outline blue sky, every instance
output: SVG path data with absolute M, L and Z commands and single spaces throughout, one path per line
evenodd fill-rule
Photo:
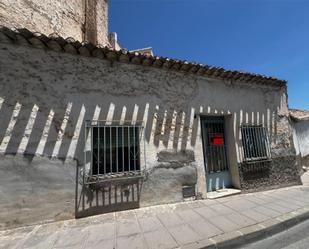
M 309 0 L 110 0 L 110 15 L 109 30 L 117 32 L 120 43 L 124 48 L 133 49 L 151 46 L 157 55 L 192 61 L 215 66 L 221 66 L 227 69 L 242 70 L 277 77 L 288 81 L 289 105 L 292 108 L 309 109 Z

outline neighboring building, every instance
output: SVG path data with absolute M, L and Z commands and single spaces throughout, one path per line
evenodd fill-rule
M 60 37 L 55 35 L 48 37 L 25 29 L 13 30 L 3 27 L 0 31 L 0 194 L 0 224 L 3 228 L 34 223 L 44 220 L 54 220 L 151 205 L 176 202 L 189 198 L 207 198 L 208 193 L 225 188 L 233 188 L 245 191 L 254 191 L 299 184 L 300 180 L 287 101 L 286 81 L 270 77 L 170 59 L 151 55 L 152 50 L 146 49 L 145 54 L 111 49 Z
M 293 123 L 294 133 L 293 132 L 294 141 L 294 145 L 296 149 L 296 153 L 299 157 L 300 163 L 305 170 L 309 168 L 309 111 L 302 110 L 290 109 L 290 115 L 292 119 Z
M 33 32 L 38 32 L 45 35 L 56 34 L 64 38 L 70 37 L 80 41 L 87 41 L 96 44 L 100 44 L 105 46 L 109 45 L 108 34 L 108 4 L 107 0 L 55 0 L 51 1 L 33 0 L 1 0 L 0 5 L 0 24 L 9 28 L 25 28 Z

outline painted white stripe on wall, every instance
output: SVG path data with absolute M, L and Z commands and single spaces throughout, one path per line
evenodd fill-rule
M 39 143 L 35 154 L 38 155 L 43 155 L 44 150 L 47 140 L 47 139 L 51 125 L 54 115 L 54 111 L 52 110 L 51 109 L 47 118 L 47 120 L 45 124 L 41 138 Z
M 18 116 L 21 108 L 21 104 L 20 103 L 16 103 L 15 107 L 14 107 L 12 115 L 8 126 L 3 139 L 0 146 L 0 153 L 5 153 L 6 150 L 9 142 L 11 138 L 12 134 L 12 132 L 16 123 L 17 119 Z
M 267 109 L 267 129 L 269 134 L 271 132 L 270 128 L 272 128 L 270 126 L 271 122 L 270 118 L 271 120 L 270 109 Z
M 34 105 L 31 112 L 28 122 L 25 129 L 24 134 L 21 140 L 21 142 L 17 151 L 17 153 L 23 154 L 25 151 L 28 144 L 29 138 L 31 134 L 36 118 L 39 108 L 37 105 Z
M 181 149 L 181 146 L 183 138 L 184 133 L 185 117 L 186 116 L 185 112 L 182 112 L 182 116 L 181 121 L 179 134 L 177 147 L 176 150 Z
M 249 116 L 247 111 L 245 114 L 245 123 L 248 124 L 249 122 Z
M 174 110 L 172 115 L 171 126 L 170 132 L 169 139 L 167 142 L 167 149 L 169 146 L 169 142 L 171 142 L 171 148 L 173 147 L 173 143 L 174 139 L 176 126 L 177 112 Z
M 4 101 L 4 99 L 0 97 L 0 111 L 2 106 L 2 105 Z
M 135 104 L 132 116 L 132 119 L 131 124 L 134 125 L 136 124 L 137 118 L 139 107 L 139 106 Z
M 167 114 L 167 110 L 165 110 L 162 123 L 161 132 L 162 137 L 165 133 L 165 130 L 166 126 L 165 128 L 166 124 Z M 163 141 L 164 143 L 164 139 L 162 138 L 161 137 L 160 144 L 162 144 L 162 146 L 164 146 Z
M 144 169 L 146 168 L 146 164 L 145 147 L 145 139 L 146 133 L 145 135 L 147 122 L 149 111 L 149 103 L 146 103 L 144 112 L 143 117 L 143 129 L 141 133 L 141 135 L 140 142 L 141 140 L 140 149 L 140 154 L 141 162 L 145 163 L 143 164 L 145 165 L 141 165 L 141 168 Z
M 115 105 L 114 103 L 110 103 L 109 109 L 106 119 L 106 125 L 111 125 L 112 123 L 115 109 Z
M 64 133 L 66 128 L 71 111 L 72 107 L 72 102 L 69 102 L 66 109 L 62 123 L 60 129 L 58 133 L 58 135 L 54 148 L 52 155 L 52 157 L 57 157 L 59 153 L 60 148 L 63 138 Z
M 207 108 L 207 113 L 210 113 L 211 111 L 211 107 L 209 105 Z
M 82 105 L 81 109 L 76 125 L 73 137 L 72 138 L 68 151 L 66 158 L 68 159 L 72 159 L 74 156 L 77 145 L 78 140 L 80 135 L 81 127 L 82 129 L 85 114 L 86 110 L 84 105 Z
M 239 150 L 239 158 L 241 162 L 243 159 L 243 151 L 241 145 L 242 137 L 241 130 L 241 126 L 243 123 L 243 110 L 240 110 L 239 125 L 239 130 L 238 128 L 239 136 L 239 142 L 238 146 Z
M 84 150 L 85 151 L 90 151 L 91 149 L 91 132 L 88 132 L 87 138 L 86 140 L 86 144 Z M 97 120 L 95 121 L 99 120 L 100 113 L 101 111 L 101 107 L 100 107 L 97 105 L 96 105 L 92 119 L 93 120 Z M 97 124 L 96 122 L 93 123 Z
M 189 124 L 188 133 L 188 137 L 187 142 L 189 145 L 190 146 L 191 146 L 192 134 L 194 119 L 195 112 L 195 108 L 191 108 L 190 117 Z
M 125 107 L 127 106 L 123 106 L 121 115 L 120 120 L 120 125 L 123 125 L 125 120 L 127 108 Z
M 202 139 L 201 128 L 201 118 L 198 118 L 197 131 L 197 138 L 201 137 L 199 138 Z M 200 106 L 199 110 L 199 114 L 202 114 L 203 112 L 203 106 Z
M 236 153 L 237 158 L 237 162 L 240 162 L 239 148 L 238 144 L 237 135 L 237 114 L 238 113 L 234 112 L 233 119 L 233 130 L 235 143 Z
M 147 124 L 149 112 L 149 103 L 146 103 L 145 108 L 144 114 L 143 117 L 143 121 L 144 131 L 145 129 Z
M 154 136 L 156 128 L 157 121 L 158 115 L 159 107 L 157 104 L 155 107 L 155 111 L 153 115 L 152 126 L 151 131 L 150 138 L 149 142 L 150 144 L 154 142 Z

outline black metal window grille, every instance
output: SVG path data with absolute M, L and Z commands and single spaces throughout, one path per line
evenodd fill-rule
M 106 125 L 101 126 L 91 126 L 91 150 L 92 152 L 91 175 L 102 175 L 133 172 L 140 171 L 140 126 L 136 125 L 122 125 L 118 126 Z
M 251 161 L 266 160 L 270 158 L 270 149 L 268 136 L 267 129 L 261 125 L 243 125 L 241 128 L 242 140 L 243 144 L 244 156 L 244 161 Z

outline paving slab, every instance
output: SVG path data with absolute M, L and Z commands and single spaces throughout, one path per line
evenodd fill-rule
M 170 204 L 106 214 L 75 220 L 70 220 L 9 230 L 0 232 L 0 249 L 89 249 L 93 249 L 150 248 L 160 248 L 164 249 L 173 248 L 213 248 L 223 246 L 238 240 L 242 243 L 246 241 L 270 232 L 275 232 L 309 218 L 309 187 L 298 186 L 282 189 L 228 197 L 224 199 L 191 201 L 175 204 Z
M 239 198 L 240 199 L 235 199 L 223 204 L 230 208 L 236 210 L 234 211 L 238 211 L 247 210 L 253 208 L 257 206 L 257 204 L 248 200 Z
M 178 246 L 176 242 L 170 234 L 166 229 L 160 229 L 152 232 L 144 233 L 144 237 L 146 241 L 148 247 L 152 249 L 167 249 L 174 248 Z
M 198 213 L 202 216 L 207 219 L 207 218 L 214 217 L 218 215 L 215 210 L 214 210 L 209 207 L 208 207 L 204 206 L 206 207 L 202 207 L 194 209 L 194 211 Z
M 252 209 L 247 209 L 249 210 L 245 210 L 240 212 L 241 214 L 246 216 L 257 222 L 262 222 L 268 219 L 269 219 L 269 217 Z
M 194 231 L 190 226 L 185 224 L 186 225 L 181 225 L 174 227 L 168 229 L 169 232 L 179 245 L 183 245 L 195 242 L 196 241 L 201 240 L 202 238 L 199 234 Z
M 258 207 L 251 209 L 262 214 L 269 217 L 270 218 L 274 218 L 280 215 L 280 213 L 279 212 L 272 209 L 268 208 L 264 206 L 258 206 Z
M 103 240 L 88 242 L 86 243 L 84 249 L 114 249 L 115 247 L 115 241 L 114 239 L 110 239 L 108 240 Z
M 189 223 L 190 227 L 203 238 L 209 238 L 223 233 L 223 231 L 218 228 L 214 225 L 208 221 L 204 220 L 200 220 L 202 221 L 195 221 L 191 223 Z
M 144 239 L 142 234 L 135 234 L 133 235 L 121 237 L 118 237 L 116 241 L 116 248 L 119 249 L 128 249 L 126 248 L 142 249 L 147 248 L 146 242 Z
M 163 223 L 165 227 L 172 227 L 184 224 L 184 220 L 180 218 L 180 216 L 175 213 L 166 213 L 162 214 L 158 214 L 157 216 L 162 223 Z
M 188 209 L 190 210 L 185 210 L 177 212 L 178 215 L 186 222 L 198 221 L 202 219 L 203 219 L 201 215 L 197 212 L 192 209 Z
M 130 221 L 123 221 L 117 222 L 116 227 L 116 236 L 118 237 L 131 235 L 140 233 L 141 231 L 141 230 L 137 221 L 138 220 L 134 220 Z
M 256 221 L 245 216 L 238 213 L 233 213 L 225 216 L 228 219 L 234 223 L 238 225 L 239 228 L 244 227 L 246 227 L 257 223 Z
M 163 227 L 162 223 L 160 221 L 157 217 L 143 217 L 138 220 L 138 221 L 143 232 L 156 231 L 154 230 L 162 229 Z
M 211 209 L 217 213 L 215 214 L 219 216 L 220 215 L 222 215 L 229 214 L 234 212 L 236 211 L 230 208 L 224 204 L 218 204 L 210 206 L 210 210 Z
M 116 228 L 114 223 L 105 223 L 107 224 L 94 225 L 87 227 L 87 231 L 89 235 L 88 237 L 88 241 L 92 242 L 93 241 L 107 240 L 112 239 L 116 236 L 115 231 Z
M 225 216 L 215 216 L 217 217 L 208 218 L 209 222 L 210 222 L 215 226 L 221 230 L 225 232 L 230 232 L 235 230 L 239 228 L 239 226 L 235 223 L 231 221 Z

